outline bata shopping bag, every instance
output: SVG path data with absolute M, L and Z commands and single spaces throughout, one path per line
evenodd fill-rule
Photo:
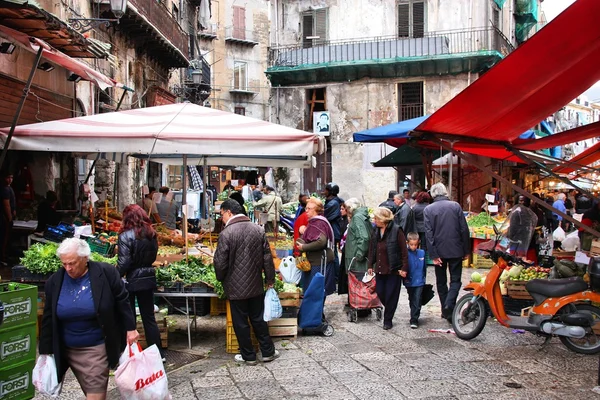
M 62 387 L 62 383 L 59 383 L 57 379 L 57 372 L 55 360 L 53 355 L 42 354 L 38 358 L 32 374 L 32 380 L 35 387 L 39 393 L 55 398 L 59 397 Z
M 283 282 L 289 283 L 298 284 L 302 277 L 302 271 L 297 268 L 295 260 L 292 256 L 281 258 L 281 262 L 279 266 L 279 270 L 283 278 Z
M 168 389 L 168 383 L 166 373 L 162 362 L 162 358 L 156 345 L 151 346 L 142 351 L 138 344 L 136 343 L 127 348 L 121 357 L 121 362 L 115 373 L 115 379 L 116 385 L 123 399 L 134 400 L 160 400 L 171 399 Z

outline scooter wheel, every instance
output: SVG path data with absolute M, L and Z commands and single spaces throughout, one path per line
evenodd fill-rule
M 326 324 L 323 329 L 322 334 L 323 332 L 323 336 L 328 337 L 332 336 L 334 333 L 334 329 L 332 325 Z
M 585 354 L 595 354 L 600 353 L 600 337 L 595 333 L 599 332 L 600 326 L 600 308 L 586 304 L 571 304 L 564 307 L 558 313 L 577 313 L 588 314 L 592 316 L 594 323 L 592 327 L 586 328 L 586 334 L 582 339 L 563 336 L 559 336 L 562 343 L 568 348 L 576 353 Z
M 485 301 L 483 299 L 479 298 L 472 304 L 473 294 L 467 294 L 459 299 L 453 311 L 452 320 L 452 326 L 457 337 L 464 340 L 471 340 L 480 334 L 485 326 L 487 318 L 487 313 Z

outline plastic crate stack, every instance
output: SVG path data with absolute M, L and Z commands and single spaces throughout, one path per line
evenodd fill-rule
M 34 387 L 32 383 L 32 372 L 35 365 L 36 353 L 37 299 L 37 287 L 21 283 L 5 283 L 0 285 L 0 300 L 4 308 L 4 320 L 0 327 L 0 400 L 8 399 L 13 400 L 30 399 L 34 397 Z

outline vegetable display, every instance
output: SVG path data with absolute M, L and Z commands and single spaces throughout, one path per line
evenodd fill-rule
M 514 267 L 509 274 L 509 281 L 528 281 L 534 279 L 547 279 L 551 269 L 540 267 L 533 267 L 525 268 L 519 267 L 522 269 L 513 271 Z
M 29 249 L 24 252 L 24 256 L 20 259 L 20 263 L 33 273 L 46 274 L 55 272 L 63 266 L 59 258 L 56 253 L 59 244 L 49 243 L 45 244 L 39 243 L 34 243 Z M 117 256 L 109 258 L 94 252 L 92 252 L 90 256 L 90 261 L 103 262 L 108 263 L 113 265 L 117 265 Z
M 58 246 L 57 244 L 50 243 L 46 244 L 38 243 L 34 243 L 28 250 L 24 252 L 24 256 L 20 259 L 20 263 L 33 273 L 46 274 L 56 272 L 62 265 L 62 264 L 56 253 Z

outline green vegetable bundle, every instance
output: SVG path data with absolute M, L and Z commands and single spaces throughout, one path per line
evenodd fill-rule
M 45 274 L 56 272 L 62 265 L 62 264 L 56 253 L 58 246 L 59 245 L 50 243 L 46 244 L 38 243 L 34 243 L 28 250 L 24 252 L 24 256 L 20 260 L 21 265 L 25 266 L 30 271 L 34 273 Z

